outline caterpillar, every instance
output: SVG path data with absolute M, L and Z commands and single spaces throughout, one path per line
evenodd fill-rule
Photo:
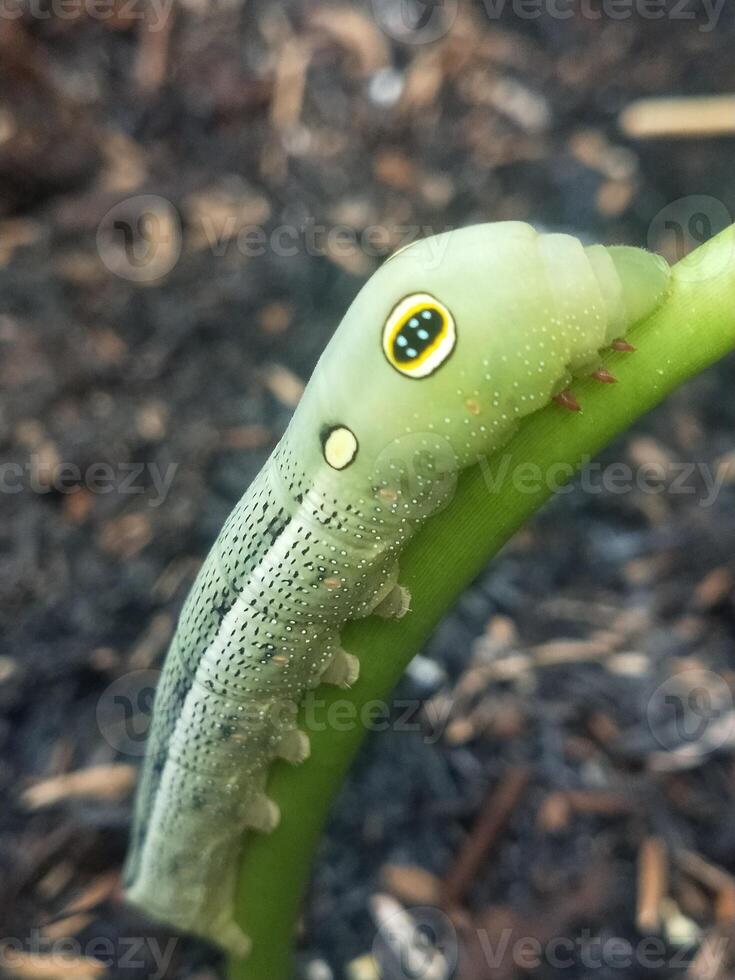
M 359 292 L 323 353 L 281 442 L 225 523 L 188 596 L 162 672 L 137 799 L 124 878 L 127 898 L 152 916 L 199 935 L 242 957 L 250 943 L 232 917 L 238 854 L 245 829 L 268 832 L 278 824 L 279 810 L 266 791 L 269 767 L 277 757 L 299 764 L 309 758 L 309 736 L 297 727 L 296 712 L 307 691 L 321 683 L 349 686 L 359 677 L 358 659 L 341 647 L 340 634 L 346 622 L 369 615 L 402 616 L 410 610 L 410 596 L 399 580 L 399 556 L 408 539 L 447 499 L 448 475 L 501 448 L 524 417 L 554 401 L 567 409 L 580 409 L 568 386 L 574 377 L 590 373 L 606 384 L 614 380 L 601 364 L 604 349 L 634 350 L 624 337 L 629 328 L 652 313 L 666 297 L 670 271 L 664 259 L 636 248 L 589 246 L 565 234 L 541 234 L 523 222 L 477 225 L 413 243 L 387 260 Z

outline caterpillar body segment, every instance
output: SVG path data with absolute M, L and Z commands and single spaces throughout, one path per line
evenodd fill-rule
M 594 374 L 602 383 L 613 383 L 601 360 L 604 349 L 630 350 L 627 329 L 657 309 L 667 294 L 669 271 L 665 261 L 638 249 L 586 247 L 569 235 L 540 235 L 527 224 L 512 222 L 476 226 L 417 242 L 387 261 L 358 294 L 326 349 L 281 442 L 227 520 L 188 597 L 163 670 L 138 795 L 125 877 L 128 898 L 152 915 L 243 956 L 249 943 L 233 919 L 236 868 L 245 830 L 270 832 L 278 824 L 279 810 L 267 795 L 268 772 L 275 758 L 308 766 L 309 738 L 296 726 L 298 708 L 308 691 L 323 682 L 349 687 L 358 680 L 359 663 L 339 639 L 345 623 L 369 615 L 410 616 L 410 597 L 399 581 L 400 552 L 419 527 L 451 500 L 454 473 L 503 446 L 523 418 L 555 400 L 576 411 L 580 407 L 568 388 L 575 376 Z

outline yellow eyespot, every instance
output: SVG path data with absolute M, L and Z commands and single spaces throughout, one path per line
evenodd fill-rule
M 448 358 L 455 346 L 457 337 L 454 319 L 446 307 L 428 293 L 417 293 L 406 297 L 396 305 L 387 320 L 383 330 L 382 345 L 386 358 L 395 369 L 405 376 L 415 378 L 422 378 L 431 374 Z

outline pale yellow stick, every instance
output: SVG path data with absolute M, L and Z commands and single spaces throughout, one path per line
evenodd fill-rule
M 735 134 L 735 95 L 716 95 L 714 96 L 640 99 L 632 103 L 620 114 L 619 123 L 621 130 L 628 136 L 636 138 L 658 138 L 667 136 L 681 138 Z

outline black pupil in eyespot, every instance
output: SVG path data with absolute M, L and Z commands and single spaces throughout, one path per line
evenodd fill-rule
M 416 311 L 404 320 L 393 341 L 393 355 L 397 363 L 409 363 L 419 358 L 426 349 L 433 344 L 437 337 L 441 333 L 444 323 L 444 318 L 438 310 L 430 307 L 425 307 Z

